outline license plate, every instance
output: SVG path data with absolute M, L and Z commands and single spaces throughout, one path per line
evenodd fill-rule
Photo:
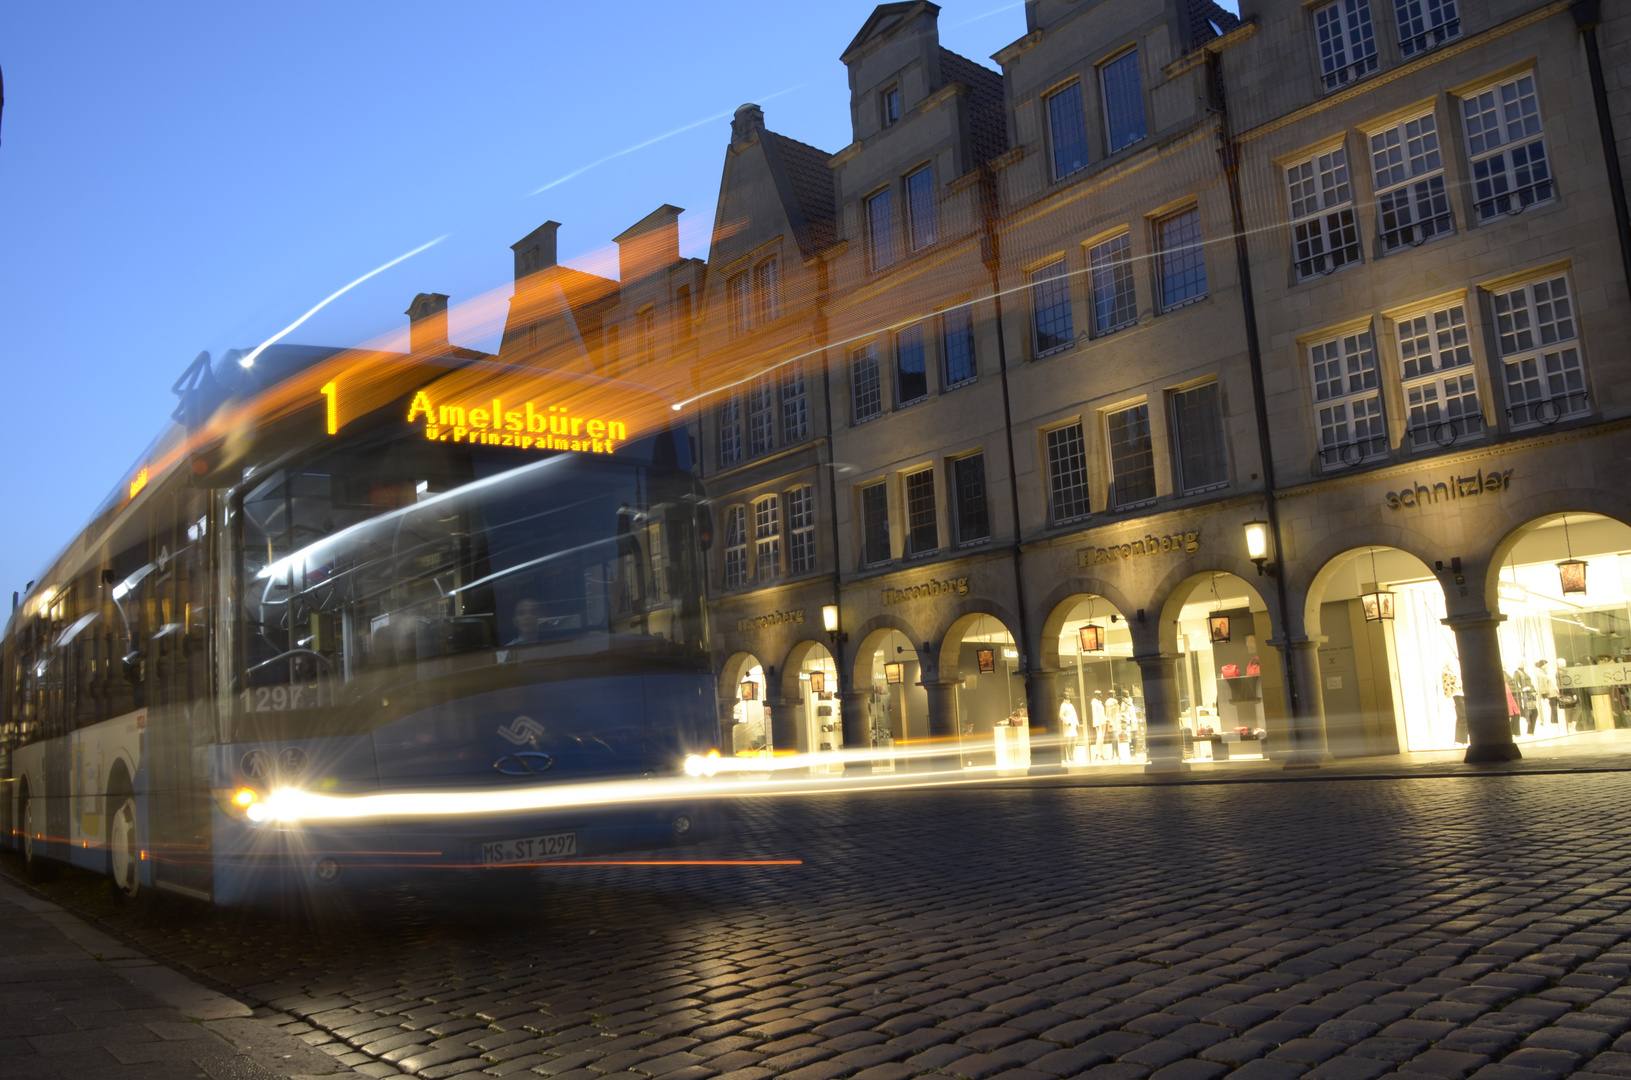
M 523 838 L 484 842 L 482 846 L 481 861 L 483 865 L 501 865 L 545 861 L 573 856 L 578 853 L 576 832 L 562 832 Z

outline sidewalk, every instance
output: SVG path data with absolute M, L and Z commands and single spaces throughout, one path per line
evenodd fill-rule
M 275 1020 L 260 1018 L 249 1006 L 196 983 L 23 889 L 0 879 L 0 1073 L 10 1080 L 95 1080 L 127 1077 L 145 1080 L 268 1080 L 362 1075 L 296 1037 L 279 1030 Z

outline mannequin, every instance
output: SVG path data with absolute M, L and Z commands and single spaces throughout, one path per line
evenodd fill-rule
M 1073 693 L 1067 689 L 1064 694 L 1059 707 L 1059 719 L 1064 738 L 1064 759 L 1067 764 L 1074 764 L 1079 735 L 1079 719 L 1073 701 Z
M 1509 682 L 1516 697 L 1520 714 L 1526 722 L 1528 735 L 1534 736 L 1538 714 L 1537 699 L 1533 681 L 1523 666 L 1519 665 L 1512 670 Z
M 1441 678 L 1444 694 L 1451 702 L 1454 708 L 1455 722 L 1454 741 L 1458 744 L 1466 744 L 1469 740 L 1468 725 L 1465 707 L 1465 700 L 1458 671 L 1450 661 L 1445 661 L 1441 673 Z
M 1094 731 L 1093 742 L 1094 746 L 1092 756 L 1096 759 L 1103 757 L 1104 748 L 1103 744 L 1106 732 L 1107 720 L 1102 691 L 1095 691 L 1090 705 L 1091 713 L 1091 721 Z
M 1106 738 L 1110 745 L 1109 757 L 1113 760 L 1120 761 L 1123 757 L 1121 740 L 1123 728 L 1121 703 L 1113 693 L 1105 703 L 1106 727 Z
M 1559 724 L 1559 708 L 1557 683 L 1548 669 L 1548 660 L 1542 659 L 1535 662 L 1533 683 L 1538 697 L 1548 703 L 1551 723 L 1555 726 Z

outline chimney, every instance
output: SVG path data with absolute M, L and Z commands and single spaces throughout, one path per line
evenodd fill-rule
M 410 319 L 410 350 L 415 354 L 432 353 L 445 353 L 451 349 L 448 337 L 447 295 L 436 293 L 420 293 L 415 296 L 406 312 Z
M 547 221 L 521 240 L 511 246 L 515 256 L 514 271 L 515 280 L 519 281 L 532 274 L 557 265 L 557 245 L 556 236 L 560 223 L 553 221 Z
M 746 142 L 753 135 L 764 128 L 764 113 L 758 104 L 748 103 L 740 106 L 735 112 L 732 122 L 732 144 Z
M 619 245 L 619 274 L 621 283 L 629 283 L 674 265 L 680 259 L 678 241 L 678 218 L 684 209 L 665 203 L 613 239 Z

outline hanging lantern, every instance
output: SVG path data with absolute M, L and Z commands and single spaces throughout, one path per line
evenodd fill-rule
M 1208 621 L 1209 625 L 1210 639 L 1211 643 L 1226 643 L 1231 640 L 1230 625 L 1230 617 L 1226 615 L 1215 615 L 1209 617 Z
M 1079 634 L 1081 650 L 1085 652 L 1103 652 L 1105 648 L 1105 641 L 1104 628 L 1095 624 L 1087 624 L 1080 628 Z
M 1588 564 L 1583 560 L 1571 558 L 1557 564 L 1560 576 L 1561 590 L 1564 596 L 1583 594 L 1587 593 L 1586 574 Z
M 899 684 L 903 682 L 903 665 L 897 661 L 884 664 L 886 684 Z
M 815 671 L 810 674 L 810 687 L 813 692 L 821 693 L 826 691 L 825 673 L 821 671 Z
M 1371 591 L 1360 594 L 1365 620 L 1369 622 L 1378 622 L 1394 619 L 1394 592 L 1377 587 Z
M 740 699 L 743 701 L 754 701 L 758 700 L 758 684 L 754 681 L 750 679 L 743 681 L 740 688 Z

